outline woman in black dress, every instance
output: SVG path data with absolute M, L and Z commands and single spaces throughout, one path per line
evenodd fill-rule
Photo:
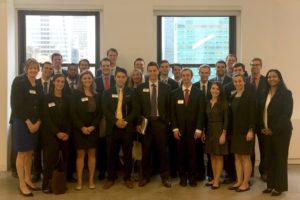
M 38 131 L 41 123 L 40 116 L 40 106 L 42 94 L 42 88 L 39 88 L 36 82 L 36 77 L 39 71 L 39 63 L 34 59 L 31 58 L 26 61 L 24 70 L 26 74 L 23 79 L 17 80 L 12 88 L 11 98 L 12 106 L 12 112 L 14 113 L 13 124 L 14 137 L 13 139 L 14 143 L 14 147 L 17 153 L 16 164 L 17 171 L 19 179 L 19 189 L 22 195 L 27 196 L 34 196 L 30 190 L 36 190 L 40 189 L 33 185 L 31 178 L 31 170 L 33 150 L 36 148 L 38 141 Z
M 75 144 L 77 151 L 76 168 L 77 166 L 77 183 L 76 190 L 82 190 L 82 175 L 84 164 L 84 159 L 87 150 L 88 158 L 89 180 L 89 189 L 95 189 L 94 178 L 96 160 L 95 157 L 96 153 L 97 141 L 99 135 L 98 126 L 100 121 L 101 115 L 100 95 L 96 93 L 96 87 L 93 75 L 90 71 L 87 70 L 80 74 L 79 80 L 78 89 L 74 91 L 71 102 L 72 120 L 73 118 Z
M 231 129 L 231 140 L 230 149 L 233 154 L 235 154 L 235 163 L 237 179 L 235 184 L 229 188 L 238 192 L 242 192 L 250 190 L 249 181 L 252 170 L 252 166 L 250 157 L 253 151 L 254 145 L 254 136 L 253 129 L 255 126 L 255 108 L 256 104 L 255 95 L 255 91 L 250 87 L 246 87 L 244 77 L 241 75 L 235 75 L 233 79 L 234 86 L 236 90 L 232 93 L 231 100 Z
M 206 153 L 210 154 L 213 173 L 214 179 L 206 184 L 206 186 L 212 186 L 212 189 L 218 189 L 220 184 L 220 178 L 223 168 L 223 155 L 228 154 L 228 146 L 226 136 L 227 132 L 228 120 L 228 105 L 224 98 L 222 90 L 221 84 L 217 82 L 213 82 L 211 86 L 210 91 L 211 95 L 211 99 L 207 102 L 206 111 L 206 115 L 207 123 L 205 139 L 205 147 Z
M 289 145 L 293 127 L 292 128 L 291 118 L 293 110 L 293 100 L 291 91 L 286 88 L 281 73 L 275 69 L 270 69 L 267 74 L 267 88 L 261 103 L 261 121 L 262 133 L 266 136 L 265 140 L 266 144 L 267 172 L 267 188 L 262 193 L 272 193 L 272 196 L 279 196 L 283 192 L 288 190 L 287 162 Z
M 43 119 L 42 134 L 44 162 L 43 171 L 43 181 L 42 188 L 43 192 L 47 193 L 51 193 L 50 182 L 52 175 L 54 169 L 58 163 L 59 155 L 60 150 L 62 154 L 63 168 L 66 170 L 68 151 L 68 144 L 70 132 L 70 122 L 69 96 L 64 93 L 63 92 L 64 85 L 66 80 L 63 74 L 56 74 L 53 78 L 52 82 L 54 86 L 48 95 L 44 96 L 43 103 Z

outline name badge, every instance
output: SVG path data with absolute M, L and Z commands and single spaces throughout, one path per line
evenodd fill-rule
M 179 100 L 178 99 L 177 104 L 184 104 L 184 100 Z
M 36 90 L 29 90 L 29 93 L 32 94 L 36 94 Z
M 116 94 L 112 94 L 112 98 L 118 98 L 118 95 Z
M 144 87 L 143 92 L 149 92 L 151 91 L 147 88 L 145 88 Z
M 83 102 L 88 101 L 88 97 L 85 97 L 81 98 L 81 101 Z
M 50 108 L 55 106 L 55 103 L 53 102 L 49 103 L 48 104 L 49 109 Z

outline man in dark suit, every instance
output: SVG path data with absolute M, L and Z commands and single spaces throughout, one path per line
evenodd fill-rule
M 258 110 L 258 103 L 262 101 L 263 95 L 267 87 L 267 84 L 266 77 L 261 74 L 262 64 L 262 60 L 259 58 L 253 58 L 250 63 L 251 67 L 251 74 L 248 78 L 248 82 L 254 85 L 256 90 L 256 106 Z M 266 181 L 267 177 L 266 159 L 265 148 L 265 135 L 261 133 L 259 116 L 259 112 L 257 112 L 256 121 L 256 128 L 254 129 L 254 133 L 258 134 L 257 135 L 259 145 L 260 157 L 259 170 L 261 177 L 262 181 Z M 255 152 L 254 150 L 252 158 L 252 163 L 254 167 L 255 159 Z
M 49 93 L 49 92 L 53 87 L 52 81 L 51 80 L 51 76 L 53 72 L 53 70 L 52 66 L 50 62 L 46 62 L 41 65 L 41 71 L 42 73 L 41 78 L 37 79 L 36 84 L 37 82 L 37 87 L 42 88 L 43 94 L 45 95 Z M 32 182 L 37 182 L 41 179 L 42 167 L 42 143 L 41 134 L 39 134 L 39 141 L 37 146 L 35 150 L 34 149 L 33 169 Z M 43 125 L 41 125 L 41 130 L 43 127 Z
M 227 84 L 231 82 L 232 82 L 232 78 L 226 75 L 226 62 L 222 60 L 218 60 L 220 61 L 217 61 L 215 65 L 216 71 L 216 77 L 213 78 L 209 80 L 212 82 L 215 82 L 216 81 L 220 82 L 222 86 Z
M 199 81 L 193 84 L 193 86 L 201 90 L 203 93 L 205 97 L 205 100 L 207 100 L 211 98 L 210 90 L 211 86 L 211 82 L 209 80 L 210 73 L 211 73 L 209 65 L 200 65 L 199 69 L 199 73 L 200 79 Z M 197 170 L 198 168 L 197 174 L 197 178 L 200 182 L 201 181 L 205 179 L 205 173 L 204 154 L 204 145 L 200 139 L 198 142 L 197 140 L 197 145 L 196 149 L 197 153 Z M 213 175 L 212 174 L 212 169 L 210 159 L 210 157 L 208 157 L 207 173 L 208 179 L 211 179 Z
M 180 88 L 182 82 L 181 75 L 182 65 L 178 63 L 174 63 L 172 67 L 172 72 L 174 76 L 174 79 L 178 84 Z
M 143 58 L 136 58 L 134 62 L 134 69 L 137 69 L 141 71 L 142 73 L 142 82 L 144 82 L 148 80 L 148 78 L 145 73 L 145 62 Z
M 177 82 L 170 78 L 169 78 L 168 74 L 169 75 L 170 66 L 168 61 L 167 60 L 163 60 L 160 62 L 159 69 L 159 81 L 164 82 L 162 83 L 168 84 L 171 88 L 171 90 L 177 89 L 179 86 Z
M 111 75 L 114 75 L 117 69 L 122 68 L 118 66 L 117 65 L 118 53 L 117 49 L 113 48 L 111 48 L 107 50 L 107 57 L 111 62 L 110 66 L 111 68 Z
M 78 71 L 78 66 L 74 63 L 70 63 L 72 64 L 68 65 L 66 80 L 65 88 L 67 88 L 66 90 L 70 91 L 68 92 L 73 92 L 76 88 L 77 90 L 77 85 L 79 80 Z
M 58 73 L 65 74 L 63 75 L 67 76 L 67 71 L 63 69 L 62 68 L 63 58 L 61 54 L 59 53 L 54 53 L 51 55 L 51 59 L 53 67 L 53 71 L 52 76 Z
M 169 126 L 168 135 L 169 152 L 170 168 L 170 174 L 172 178 L 178 177 L 177 176 L 177 147 L 175 138 L 173 136 L 172 129 L 171 131 L 171 126 Z M 169 78 L 168 74 L 169 75 L 170 66 L 168 61 L 167 60 L 163 60 L 160 62 L 159 69 L 159 80 L 164 83 L 170 86 L 170 87 L 172 91 L 178 88 L 179 86 L 177 82 L 170 78 Z M 154 159 L 154 165 L 156 164 Z
M 237 64 L 237 59 L 236 55 L 232 54 L 228 54 L 226 57 L 226 75 L 230 77 L 234 76 L 233 75 L 233 66 L 236 62 Z
M 162 184 L 166 187 L 171 187 L 171 184 L 168 179 L 169 175 L 169 168 L 167 148 L 168 140 L 169 111 L 170 107 L 170 93 L 171 89 L 168 85 L 163 83 L 158 80 L 159 68 L 156 62 L 150 62 L 147 66 L 147 72 L 150 80 L 138 86 L 137 91 L 138 97 L 140 104 L 141 108 L 141 114 L 144 118 L 148 119 L 148 123 L 145 134 L 142 138 L 142 178 L 139 183 L 139 186 L 142 187 L 146 185 L 150 180 L 151 172 L 150 161 L 151 153 L 154 148 L 159 161 L 159 169 L 162 180 Z
M 104 189 L 108 189 L 113 185 L 116 178 L 116 158 L 119 154 L 121 146 L 123 151 L 124 157 L 124 179 L 126 187 L 130 189 L 134 187 L 132 180 L 131 182 L 132 160 L 132 146 L 133 128 L 134 130 L 133 122 L 136 117 L 138 113 L 138 101 L 135 95 L 134 91 L 127 87 L 126 86 L 127 77 L 127 73 L 125 69 L 117 69 L 115 76 L 116 85 L 105 91 L 103 95 L 103 109 L 107 124 L 107 128 L 108 160 L 108 181 L 104 184 Z
M 100 94 L 102 95 L 105 91 L 115 86 L 115 82 L 114 77 L 111 73 L 111 66 L 110 68 L 111 63 L 110 59 L 106 58 L 103 58 L 100 62 L 100 68 L 102 72 L 100 76 L 95 79 L 96 87 L 96 91 Z M 105 179 L 105 173 L 107 169 L 107 147 L 106 134 L 106 130 L 101 130 L 100 133 L 104 133 L 99 136 L 98 142 L 97 163 L 97 167 L 99 172 L 98 176 L 98 180 L 102 180 Z M 100 129 L 103 127 L 102 125 L 106 123 L 105 120 L 105 116 L 102 117 L 101 122 Z
M 180 182 L 181 186 L 187 186 L 187 179 L 189 179 L 189 183 L 191 187 L 195 187 L 197 185 L 196 176 L 196 171 L 197 166 L 196 161 L 196 140 L 200 140 L 204 126 L 204 119 L 205 99 L 203 93 L 194 86 L 193 87 L 191 82 L 193 74 L 191 69 L 186 68 L 181 71 L 182 77 L 182 87 L 172 91 L 171 98 L 171 119 L 172 129 L 174 137 L 177 141 L 178 155 L 178 163 Z

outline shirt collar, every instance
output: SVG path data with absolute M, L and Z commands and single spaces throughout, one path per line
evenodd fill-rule
M 182 86 L 182 90 L 185 91 L 187 89 L 188 89 L 190 93 L 192 86 L 191 84 L 188 88 L 186 88 L 183 84 Z
M 152 83 L 149 79 L 149 84 L 150 88 L 151 86 L 153 83 L 153 81 Z M 155 82 L 154 83 L 155 85 L 158 86 L 158 80 Z

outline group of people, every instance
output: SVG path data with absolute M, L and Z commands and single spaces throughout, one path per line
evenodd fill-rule
M 193 71 L 178 64 L 172 64 L 173 79 L 169 77 L 170 63 L 164 59 L 160 63 L 150 62 L 146 65 L 142 58 L 135 59 L 133 72 L 129 76 L 124 68 L 117 66 L 118 51 L 112 48 L 107 51 L 107 58 L 102 59 L 95 78 L 89 67 L 89 61 L 85 59 L 81 60 L 78 65 L 70 64 L 67 71 L 62 69 L 63 57 L 58 52 L 51 55 L 51 62 L 44 62 L 41 67 L 41 78 L 36 79 L 41 66 L 33 57 L 26 61 L 23 74 L 15 78 L 12 85 L 11 98 L 12 113 L 11 118 L 14 148 L 17 153 L 16 160 L 16 168 L 19 181 L 19 191 L 25 196 L 33 196 L 32 191 L 39 190 L 31 176 L 32 159 L 40 164 L 42 169 L 37 176 L 42 175 L 42 192 L 51 193 L 51 177 L 58 161 L 62 156 L 63 166 L 67 172 L 69 181 L 77 181 L 75 190 L 83 190 L 83 171 L 86 164 L 88 171 L 88 189 L 95 189 L 94 177 L 97 166 L 99 180 L 107 179 L 102 188 L 108 189 L 114 185 L 119 169 L 123 171 L 124 184 L 128 188 L 133 188 L 132 171 L 135 166 L 132 157 L 133 141 L 138 140 L 142 145 L 141 173 L 138 185 L 142 187 L 148 184 L 155 171 L 160 174 L 163 187 L 171 187 L 170 177 L 179 176 L 179 184 L 184 187 L 188 185 L 195 187 L 198 182 L 208 177 L 206 184 L 214 190 L 219 188 L 222 182 L 222 173 L 226 172 L 224 183 L 233 183 L 228 189 L 243 192 L 250 190 L 250 178 L 252 174 L 255 159 L 254 150 L 255 138 L 257 134 L 260 152 L 259 171 L 262 179 L 267 182 L 267 187 L 263 192 L 277 196 L 288 190 L 287 181 L 287 164 L 289 143 L 292 131 L 291 117 L 293 109 L 292 93 L 286 87 L 280 72 L 271 68 L 264 77 L 261 73 L 263 61 L 259 58 L 253 58 L 250 63 L 252 73 L 248 76 L 244 63 L 238 63 L 236 57 L 231 54 L 227 56 L 226 61 L 220 60 L 215 65 L 217 76 L 209 80 L 210 65 L 200 65 L 199 70 L 200 80 L 192 84 Z M 205 168 L 204 154 L 207 154 L 208 162 Z M 120 150 L 122 154 L 122 165 L 119 160 Z M 76 179 L 72 176 L 76 170 Z

